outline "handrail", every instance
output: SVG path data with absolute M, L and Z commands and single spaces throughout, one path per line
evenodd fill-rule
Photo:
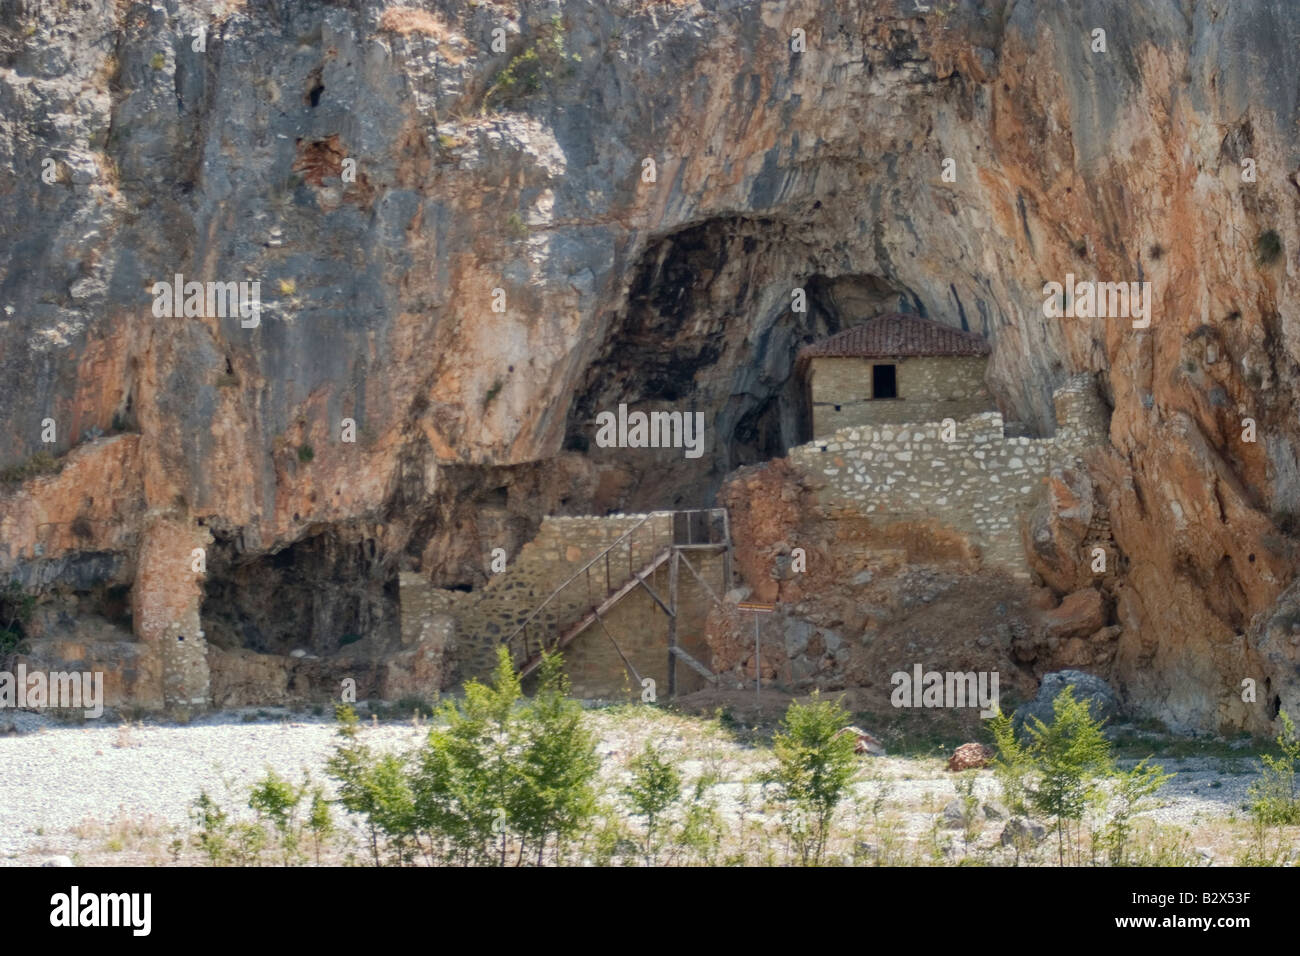
M 648 513 L 558 586 L 522 621 L 507 635 L 498 642 L 503 645 L 511 645 L 520 634 L 524 634 L 525 644 L 523 651 L 524 659 L 528 659 L 527 629 L 548 606 L 577 580 L 586 574 L 589 600 L 591 587 L 590 570 L 602 560 L 606 561 L 606 594 L 610 592 L 609 567 L 608 560 L 611 553 L 627 542 L 629 567 L 628 576 L 635 574 L 637 569 L 633 566 L 633 545 L 630 540 L 652 519 L 666 516 L 668 520 L 668 548 L 677 546 L 677 530 L 675 518 L 679 515 L 686 516 L 687 545 L 693 544 L 693 532 L 689 523 L 694 515 L 702 513 L 711 517 L 720 512 L 722 516 L 723 545 L 729 544 L 726 509 L 722 508 L 659 511 Z M 712 543 L 713 527 L 711 521 L 706 527 L 704 543 Z
M 653 517 L 657 514 L 653 512 L 645 515 L 637 523 L 599 553 L 590 561 L 553 590 L 549 596 L 539 605 L 508 635 L 499 642 L 506 645 L 535 618 L 556 596 L 581 575 L 585 573 L 600 560 Z

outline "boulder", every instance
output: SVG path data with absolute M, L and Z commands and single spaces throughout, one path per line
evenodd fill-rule
M 883 756 L 887 754 L 883 745 L 871 734 L 854 726 L 848 726 L 840 730 L 835 736 L 848 733 L 855 736 L 855 752 L 859 754 L 869 754 L 875 756 Z
M 958 772 L 970 769 L 978 769 L 987 766 L 995 756 L 995 752 L 992 748 L 982 744 L 972 742 L 960 745 L 949 759 L 947 769 L 952 772 Z
M 1019 817 L 1012 817 L 1005 826 L 1000 836 L 999 841 L 1002 846 L 1010 846 L 1017 845 L 1024 846 L 1040 843 L 1046 836 L 1046 827 L 1036 822 Z
M 943 827 L 951 829 L 960 828 L 964 826 L 963 810 L 959 800 L 952 800 L 944 808 L 942 812 L 943 822 Z
M 792 659 L 802 654 L 808 646 L 809 640 L 814 631 L 814 626 L 809 622 L 799 618 L 783 617 L 784 629 L 784 643 L 787 656 Z
M 1023 705 L 1016 710 L 1013 717 L 1013 728 L 1020 734 L 1028 717 L 1033 717 L 1049 725 L 1054 717 L 1054 700 L 1068 686 L 1073 686 L 1075 699 L 1088 701 L 1093 719 L 1110 720 L 1119 715 L 1119 702 L 1114 692 L 1104 680 L 1094 675 L 1075 670 L 1064 670 L 1044 675 L 1037 695 L 1034 700 Z
M 1063 640 L 1091 635 L 1106 625 L 1106 610 L 1102 593 L 1094 588 L 1085 588 L 1066 595 L 1060 606 L 1044 614 L 1048 635 Z

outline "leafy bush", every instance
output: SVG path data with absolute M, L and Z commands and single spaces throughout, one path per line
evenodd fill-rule
M 646 865 L 655 865 L 659 847 L 656 838 L 660 817 L 681 799 L 682 778 L 680 772 L 648 741 L 642 752 L 631 759 L 632 780 L 623 789 L 623 793 L 630 802 L 633 813 L 644 818 L 646 822 L 645 829 L 644 858 Z
M 348 812 L 364 817 L 370 850 L 375 866 L 381 865 L 381 840 L 397 861 L 402 862 L 408 859 L 413 828 L 414 799 L 404 775 L 405 763 L 402 757 L 391 754 L 376 755 L 357 739 L 359 721 L 351 707 L 344 705 L 337 709 L 342 742 L 327 761 L 328 773 L 339 783 L 339 802 Z
M 309 786 L 308 782 L 298 787 L 279 776 L 269 768 L 264 778 L 256 783 L 250 793 L 248 805 L 257 815 L 259 822 L 265 818 L 270 822 L 279 838 L 284 864 L 288 865 L 297 859 L 301 833 L 297 818 L 300 804 Z
M 418 825 L 440 851 L 464 862 L 506 864 L 513 853 L 516 866 L 531 854 L 540 865 L 552 840 L 558 855 L 564 842 L 582 830 L 597 811 L 594 783 L 600 767 L 594 735 L 586 728 L 579 704 L 567 698 L 568 687 L 559 656 L 549 656 L 542 662 L 537 693 L 532 701 L 522 702 L 520 683 L 506 648 L 500 648 L 491 686 L 470 680 L 461 703 L 447 701 L 440 712 L 446 725 L 431 731 L 412 781 Z
M 1067 686 L 1053 701 L 1054 719 L 1049 727 L 1035 717 L 1025 724 L 1030 738 L 1026 751 L 1037 775 L 1036 785 L 1028 790 L 1029 803 L 1035 810 L 1054 819 L 1058 840 L 1058 856 L 1062 866 L 1065 862 L 1065 835 L 1069 822 L 1080 820 L 1098 779 L 1108 776 L 1114 771 L 1109 742 L 1102 733 L 1102 722 L 1093 718 L 1087 700 L 1076 700 L 1073 686 Z
M 849 715 L 838 703 L 819 699 L 816 694 L 807 706 L 793 700 L 772 743 L 777 767 L 762 775 L 763 784 L 775 786 L 778 800 L 784 805 L 783 816 L 786 829 L 803 863 L 816 865 L 822 861 L 835 810 L 848 791 L 857 770 L 854 736 L 840 732 L 848 722 Z
M 1130 821 L 1145 800 L 1170 777 L 1144 761 L 1129 772 L 1116 772 L 1110 743 L 1102 733 L 1103 722 L 1093 718 L 1087 700 L 1075 699 L 1073 686 L 1066 687 L 1053 702 L 1053 720 L 1049 726 L 1032 716 L 1025 726 L 1027 741 L 1023 743 L 1015 736 L 1011 720 L 999 712 L 989 723 L 997 751 L 994 768 L 1006 807 L 1016 816 L 1039 814 L 1054 820 L 1058 846 L 1058 862 L 1064 865 L 1067 857 L 1066 837 L 1070 832 L 1070 824 L 1079 822 L 1090 804 L 1115 804 L 1096 846 L 1105 849 L 1112 860 L 1124 861 L 1132 830 Z M 1112 777 L 1118 779 L 1112 795 L 1099 789 L 1100 782 Z M 1072 836 L 1069 845 L 1077 850 L 1078 840 Z
M 1115 774 L 1116 785 L 1109 799 L 1112 808 L 1109 818 L 1098 840 L 1099 847 L 1105 851 L 1109 863 L 1113 866 L 1128 866 L 1134 830 L 1133 817 L 1144 809 L 1147 802 L 1173 775 L 1164 773 L 1162 767 L 1149 765 L 1147 757 L 1129 771 L 1120 771 Z
M 580 56 L 566 52 L 565 33 L 561 17 L 557 15 L 541 28 L 535 40 L 521 53 L 513 57 L 484 94 L 483 105 L 484 113 L 497 102 L 509 106 L 538 91 L 567 75 L 571 69 L 571 63 L 580 61 Z
M 1283 727 L 1275 740 L 1282 753 L 1278 758 L 1266 753 L 1261 756 L 1263 767 L 1261 777 L 1249 790 L 1251 816 L 1266 826 L 1282 826 L 1300 823 L 1300 801 L 1297 797 L 1297 770 L 1300 763 L 1300 743 L 1293 720 L 1283 709 L 1279 714 Z

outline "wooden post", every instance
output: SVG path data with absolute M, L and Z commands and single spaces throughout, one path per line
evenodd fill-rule
M 669 606 L 672 612 L 668 621 L 668 694 L 671 699 L 676 693 L 676 661 L 678 600 L 678 562 L 679 552 L 673 547 L 669 573 Z
M 761 706 L 761 659 L 759 614 L 773 612 L 776 608 L 776 604 L 767 604 L 755 602 L 741 602 L 736 606 L 740 609 L 754 611 L 755 633 L 755 659 L 756 681 L 756 700 Z

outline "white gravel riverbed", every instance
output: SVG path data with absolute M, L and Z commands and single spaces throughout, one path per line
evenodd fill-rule
M 330 718 L 266 709 L 208 715 L 187 724 L 124 724 L 107 720 L 65 724 L 44 715 L 16 712 L 5 716 L 21 732 L 0 735 L 0 865 L 30 865 L 54 855 L 75 855 L 80 845 L 74 830 L 85 823 L 148 818 L 164 825 L 185 825 L 192 802 L 204 788 L 228 808 L 246 804 L 248 787 L 270 767 L 296 781 L 304 770 L 334 793 L 323 767 L 337 740 L 336 725 Z M 631 721 L 594 712 L 606 777 L 621 777 L 625 760 L 651 738 L 679 752 L 680 768 L 689 780 L 711 761 L 722 781 L 714 791 L 724 815 L 732 816 L 753 787 L 741 784 L 767 761 L 765 753 L 694 729 L 694 725 L 662 717 Z M 1144 815 L 1162 823 L 1192 828 L 1239 817 L 1257 766 L 1254 761 L 1201 758 L 1157 760 L 1178 775 L 1162 790 L 1157 805 Z M 867 795 L 887 780 L 889 803 L 901 810 L 904 829 L 914 837 L 924 832 L 940 808 L 955 798 L 953 778 L 935 758 L 869 758 L 864 766 L 874 779 L 858 786 Z M 418 729 L 408 721 L 364 725 L 364 741 L 377 749 L 411 750 L 427 736 L 427 724 Z M 990 771 L 981 771 L 976 791 L 983 800 L 996 801 L 996 784 Z M 1229 862 L 1216 850 L 1216 862 Z

